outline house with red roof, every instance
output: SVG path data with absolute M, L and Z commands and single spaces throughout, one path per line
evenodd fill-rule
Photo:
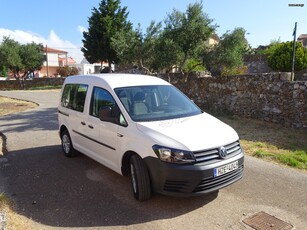
M 43 64 L 42 69 L 35 75 L 39 75 L 36 77 L 57 77 L 57 69 L 64 66 L 77 64 L 76 63 L 76 62 L 72 57 L 68 57 L 68 52 L 56 49 L 50 48 L 46 46 L 44 49 L 45 60 Z

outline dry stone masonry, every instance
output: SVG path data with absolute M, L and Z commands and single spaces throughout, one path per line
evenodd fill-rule
M 199 106 L 212 112 L 225 113 L 236 115 L 243 117 L 254 118 L 270 122 L 281 124 L 288 127 L 307 129 L 307 81 L 290 81 L 289 75 L 284 73 L 271 73 L 269 74 L 260 74 L 233 76 L 214 78 L 216 77 L 204 78 L 198 78 L 194 76 L 190 76 L 186 78 L 176 75 L 162 76 L 188 95 Z

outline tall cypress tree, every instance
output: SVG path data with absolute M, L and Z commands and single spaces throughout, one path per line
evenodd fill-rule
M 82 51 L 85 57 L 90 63 L 101 62 L 105 61 L 109 63 L 109 68 L 111 72 L 111 64 L 116 63 L 118 59 L 116 51 L 112 49 L 111 42 L 112 39 L 118 31 L 127 31 L 132 30 L 132 25 L 127 19 L 128 16 L 127 7 L 120 7 L 120 0 L 102 0 L 100 3 L 98 8 L 93 7 L 91 16 L 88 20 L 89 26 L 88 31 L 83 32 L 83 39 L 82 40 L 83 44 Z

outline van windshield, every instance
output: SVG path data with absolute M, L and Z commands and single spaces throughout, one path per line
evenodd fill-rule
M 169 85 L 152 85 L 148 86 L 137 86 L 118 88 L 115 89 L 115 92 L 132 119 L 132 120 L 141 122 L 148 121 L 154 121 L 172 119 L 186 117 L 201 114 L 202 112 L 193 102 L 180 91 L 173 86 Z

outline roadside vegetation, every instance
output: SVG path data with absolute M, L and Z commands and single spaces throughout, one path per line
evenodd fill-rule
M 221 116 L 219 118 L 226 123 L 232 126 L 238 133 L 240 137 L 242 146 L 246 154 L 252 156 L 266 160 L 273 161 L 277 163 L 289 166 L 294 168 L 303 170 L 303 171 L 307 170 L 307 134 L 306 130 L 300 130 L 284 127 L 280 125 L 257 120 L 234 117 L 236 118 Z
M 62 85 L 48 85 L 44 86 L 40 86 L 30 87 L 25 90 L 57 90 L 61 89 Z

